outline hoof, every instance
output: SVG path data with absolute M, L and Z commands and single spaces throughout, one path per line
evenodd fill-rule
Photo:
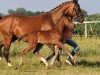
M 70 65 L 75 65 L 76 63 L 76 61 L 75 60 L 70 58 L 69 56 L 66 61 L 66 63 L 68 63 Z
M 8 67 L 14 66 L 10 63 L 8 63 Z
M 69 63 L 67 64 L 72 65 L 72 63 L 67 60 L 66 59 L 66 63 Z

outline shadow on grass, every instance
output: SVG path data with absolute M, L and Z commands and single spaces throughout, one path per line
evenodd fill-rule
M 93 61 L 95 62 L 91 61 L 82 60 L 78 62 L 77 61 L 77 65 L 86 67 L 90 67 L 94 68 L 95 67 L 100 67 L 100 61 Z

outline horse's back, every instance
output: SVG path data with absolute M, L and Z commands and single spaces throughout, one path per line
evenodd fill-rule
M 53 26 L 54 28 L 54 23 L 52 19 L 49 14 L 41 14 L 43 15 L 35 16 L 17 16 L 13 22 L 14 28 L 14 32 L 16 35 L 20 36 L 18 35 L 21 35 L 32 32 L 42 30 L 48 30 L 52 28 Z M 18 34 L 15 33 L 20 33 Z

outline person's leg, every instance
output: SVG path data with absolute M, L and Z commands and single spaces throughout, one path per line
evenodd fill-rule
M 76 42 L 71 39 L 67 39 L 69 40 L 65 40 L 65 44 L 66 43 L 74 48 L 73 49 L 73 51 L 72 49 L 71 54 L 73 57 L 80 48 Z M 68 56 L 66 62 L 70 64 L 70 65 L 74 65 L 74 64 L 71 60 L 70 56 Z
M 69 40 L 65 40 L 65 44 L 66 43 L 74 48 L 71 52 L 71 53 L 73 57 L 80 48 L 76 42 L 71 39 L 67 39 Z

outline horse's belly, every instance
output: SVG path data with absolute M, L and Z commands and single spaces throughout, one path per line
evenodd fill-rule
M 53 44 L 57 41 L 59 41 L 61 37 L 59 37 L 61 36 L 57 34 L 54 32 L 50 32 L 46 31 L 42 32 L 44 31 L 38 33 L 38 42 L 40 43 L 49 44 Z

